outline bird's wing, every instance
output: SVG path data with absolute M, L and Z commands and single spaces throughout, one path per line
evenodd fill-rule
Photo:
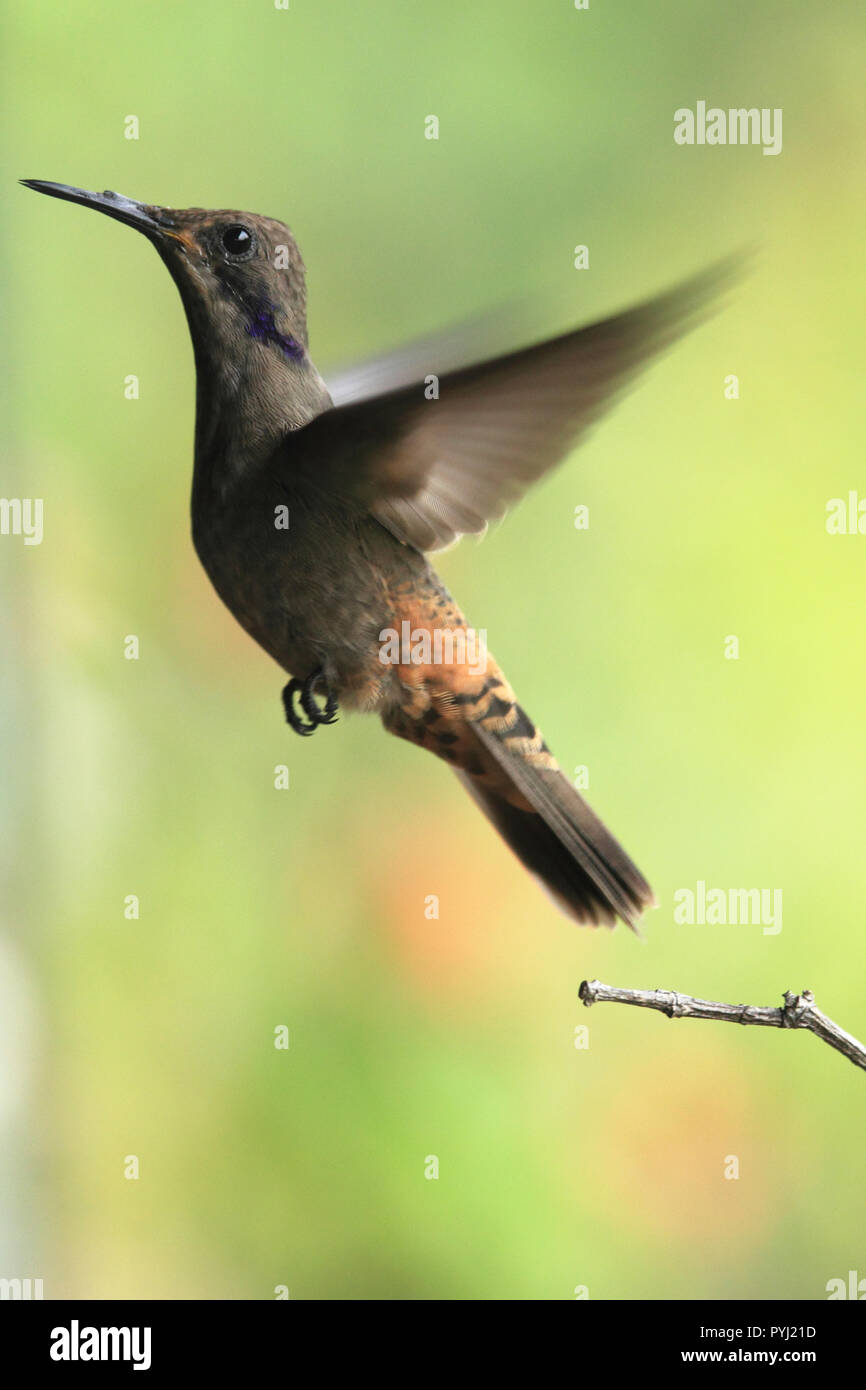
M 703 318 L 733 274 L 733 262 L 726 262 L 660 296 L 619 315 L 507 355 L 441 376 L 436 397 L 422 375 L 413 384 L 354 399 L 327 411 L 285 441 L 278 463 L 288 476 L 294 474 L 369 511 L 401 541 L 423 551 L 440 549 L 461 534 L 480 532 L 570 450 L 647 361 Z
M 492 357 L 504 343 L 525 340 L 527 325 L 537 313 L 537 306 L 524 297 L 506 302 L 392 349 L 387 352 L 324 374 L 333 404 L 340 407 L 416 385 L 433 372 L 439 377 Z

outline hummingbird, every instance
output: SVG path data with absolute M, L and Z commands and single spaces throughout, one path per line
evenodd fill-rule
M 435 353 L 398 353 L 360 370 L 333 396 L 309 354 L 304 261 L 289 227 L 269 217 L 231 210 L 173 209 L 41 180 L 21 180 L 30 189 L 94 209 L 143 233 L 153 243 L 179 290 L 191 334 L 196 372 L 196 411 L 191 510 L 193 545 L 214 589 L 238 622 L 290 677 L 281 694 L 287 723 L 304 737 L 335 721 L 339 708 L 378 714 L 385 729 L 447 761 L 501 836 L 567 914 L 581 924 L 613 926 L 618 918 L 633 928 L 655 898 L 646 879 L 567 778 L 491 655 L 479 659 L 468 624 L 427 557 L 465 534 L 478 534 L 566 455 L 646 364 L 702 316 L 724 275 L 719 266 L 614 316 L 494 358 L 433 372 Z M 410 633 L 411 643 L 391 643 L 386 656 L 383 634 Z

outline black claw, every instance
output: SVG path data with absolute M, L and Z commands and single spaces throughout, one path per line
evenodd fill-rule
M 303 688 L 301 682 L 294 678 L 287 683 L 282 692 L 282 697 L 286 720 L 294 732 L 302 736 L 309 736 L 314 732 L 317 726 L 316 722 L 305 723 L 294 708 L 294 696 L 302 692 Z
M 302 736 L 309 736 L 322 724 L 335 724 L 338 705 L 337 700 L 325 681 L 323 672 L 320 668 L 315 671 L 303 682 L 293 677 L 286 685 L 282 693 L 283 703 L 287 721 L 293 731 Z M 316 688 L 321 682 L 324 686 L 323 695 L 325 703 L 321 708 L 316 702 Z M 301 708 L 308 717 L 309 722 L 305 722 L 295 707 L 294 699 L 295 695 L 299 697 Z
M 324 676 L 320 668 L 312 674 L 303 684 L 300 698 L 302 707 L 309 718 L 316 724 L 332 724 L 336 722 L 336 712 L 338 708 L 338 702 L 324 680 Z M 325 703 L 321 708 L 316 703 L 317 686 L 321 683 L 324 687 L 323 696 Z

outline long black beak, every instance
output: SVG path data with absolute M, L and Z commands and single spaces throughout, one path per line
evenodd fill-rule
M 41 180 L 21 179 L 23 185 L 45 194 L 92 208 L 141 231 L 152 239 L 168 231 L 172 225 L 169 216 L 159 207 L 143 204 L 112 191 L 92 192 L 61 184 Z

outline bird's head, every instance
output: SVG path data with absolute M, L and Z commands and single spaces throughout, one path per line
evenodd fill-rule
M 303 261 L 291 232 L 283 223 L 258 215 L 227 210 L 170 209 L 139 202 L 111 191 L 94 192 L 39 180 L 21 180 L 26 186 L 49 195 L 87 206 L 142 232 L 155 246 L 177 284 L 188 311 L 193 332 L 244 335 L 273 349 L 287 360 L 301 360 L 307 347 L 305 277 Z
M 185 307 L 196 357 L 200 387 L 213 399 L 248 395 L 258 411 L 285 428 L 296 428 L 321 406 L 321 382 L 307 357 L 306 296 L 304 263 L 292 233 L 283 223 L 260 215 L 227 210 L 173 209 L 142 203 L 110 191 L 94 192 L 40 180 L 21 180 L 28 188 L 89 207 L 142 232 L 155 246 L 178 287 Z

